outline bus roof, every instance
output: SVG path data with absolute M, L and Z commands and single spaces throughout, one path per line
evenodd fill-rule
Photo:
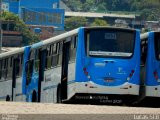
M 10 51 L 6 52 L 0 54 L 0 59 L 3 57 L 5 57 L 19 53 L 23 52 L 24 51 L 24 47 Z

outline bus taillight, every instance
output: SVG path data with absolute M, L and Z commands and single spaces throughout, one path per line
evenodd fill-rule
M 130 73 L 128 78 L 126 79 L 129 81 L 133 75 L 135 71 L 133 70 L 131 70 L 131 73 Z
M 158 79 L 158 75 L 157 71 L 154 71 L 153 75 L 154 73 L 154 77 L 157 81 Z
M 87 77 L 88 75 L 88 73 L 86 68 L 83 68 L 84 73 Z
M 131 72 L 129 76 L 131 78 L 133 75 L 135 71 L 133 70 L 131 70 Z

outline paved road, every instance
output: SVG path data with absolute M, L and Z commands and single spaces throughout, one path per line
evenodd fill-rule
M 122 120 L 120 119 L 127 120 L 131 119 L 134 120 L 138 120 L 143 119 L 148 120 L 152 119 L 153 120 L 160 120 L 160 108 L 146 108 L 138 107 L 140 108 L 132 107 L 125 107 L 115 106 L 95 105 L 76 105 L 62 104 L 42 103 L 26 103 L 0 102 L 0 111 L 1 117 L 0 115 L 0 120 L 53 120 L 103 120 L 103 119 L 108 120 Z M 11 119 L 6 119 L 8 118 L 13 118 Z

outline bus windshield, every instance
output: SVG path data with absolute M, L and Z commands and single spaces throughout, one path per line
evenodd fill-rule
M 156 59 L 159 60 L 160 60 L 160 33 L 155 33 L 155 43 L 154 41 L 155 45 L 155 51 Z
M 89 56 L 110 57 L 131 57 L 133 55 L 134 47 L 135 36 L 135 32 L 131 31 L 117 30 L 108 30 L 104 29 L 102 30 L 92 30 L 88 31 L 87 36 L 87 53 Z

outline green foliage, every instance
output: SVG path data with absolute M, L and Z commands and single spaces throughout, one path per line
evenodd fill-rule
M 107 22 L 104 20 L 96 18 L 98 19 L 96 19 L 92 22 L 87 19 L 84 17 L 73 17 L 69 18 L 66 18 L 65 23 L 65 30 L 68 30 L 66 31 L 71 30 L 79 27 L 92 26 L 108 26 Z
M 66 18 L 65 21 L 65 26 L 66 24 L 65 29 L 67 30 L 71 30 L 79 27 L 86 26 L 88 24 L 88 20 L 84 17 L 72 17 L 70 18 Z
M 151 21 L 160 21 L 160 8 L 154 8 L 150 9 L 146 9 L 142 10 L 140 16 L 141 14 L 142 19 L 148 20 Z
M 82 4 L 80 0 L 71 0 L 67 1 L 63 0 L 64 3 L 67 4 L 68 7 L 72 9 L 70 10 L 77 11 L 81 11 L 82 7 Z
M 160 0 L 61 0 L 64 2 L 72 9 L 70 10 L 76 11 L 93 12 L 101 12 L 106 13 L 106 12 L 110 13 L 114 11 L 121 11 L 126 12 L 124 11 L 131 12 L 136 14 L 140 14 L 144 20 L 159 20 L 160 12 Z M 147 13 L 144 12 L 147 11 Z
M 4 20 L 14 21 L 15 23 L 14 30 L 21 32 L 22 34 L 23 39 L 22 44 L 25 45 L 34 44 L 32 43 L 39 42 L 40 41 L 37 35 L 34 34 L 30 32 L 28 28 L 22 20 L 20 19 L 19 18 L 17 15 L 7 12 L 3 12 L 1 16 L 2 16 L 1 19 Z
M 92 8 L 93 10 L 95 6 L 93 5 L 95 5 L 94 0 L 86 0 L 84 4 L 82 4 L 83 10 L 83 11 L 87 12 L 85 11 L 90 11 Z
M 106 21 L 104 20 L 99 19 L 95 19 L 93 23 L 92 22 L 91 26 L 107 26 L 108 25 Z

